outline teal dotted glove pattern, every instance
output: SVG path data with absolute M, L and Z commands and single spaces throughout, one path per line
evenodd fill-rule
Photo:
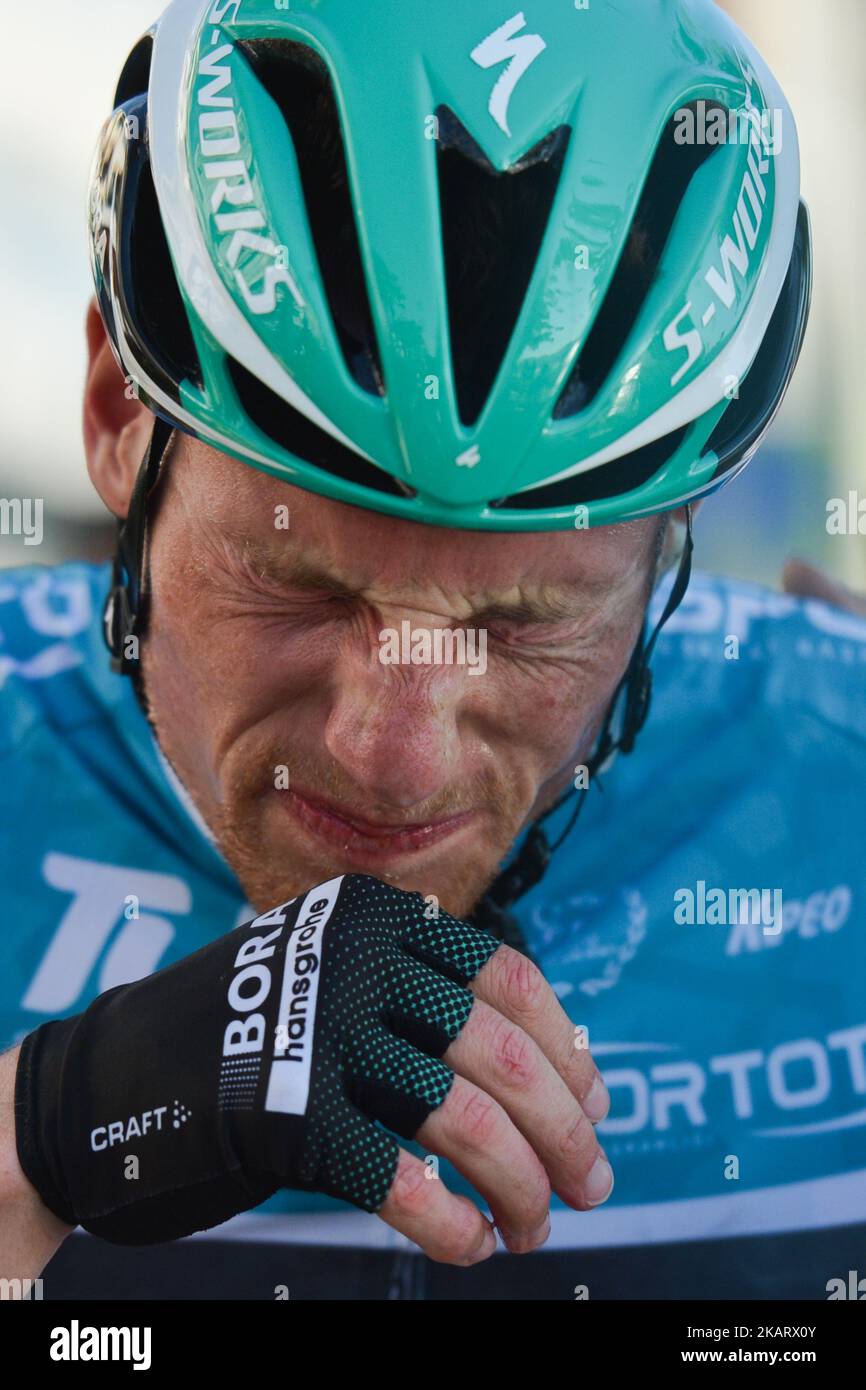
M 22 1168 L 45 1202 L 60 1217 L 118 1244 L 152 1244 L 206 1229 L 262 1202 L 281 1187 L 321 1192 L 375 1213 L 383 1204 L 394 1178 L 400 1149 L 395 1134 L 410 1140 L 448 1094 L 455 1077 L 441 1057 L 463 1029 L 475 1000 L 469 985 L 501 944 L 496 938 L 437 909 L 434 916 L 423 898 L 364 875 L 342 875 L 238 928 L 163 971 L 108 991 L 76 1017 L 42 1025 L 22 1043 L 16 1082 L 17 1143 Z M 133 1154 L 139 1167 L 132 1181 L 124 1161 Z

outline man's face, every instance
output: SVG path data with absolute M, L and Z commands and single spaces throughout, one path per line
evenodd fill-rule
M 636 641 L 650 587 L 658 519 L 590 531 L 513 535 L 466 532 L 418 526 L 306 493 L 180 435 L 175 440 L 151 531 L 151 617 L 142 655 L 145 686 L 159 743 L 192 795 L 253 905 L 260 911 L 344 870 L 367 873 L 437 898 L 446 910 L 465 916 L 484 891 L 522 826 L 570 783 L 576 765 L 587 761 L 610 698 Z M 474 675 L 472 665 L 384 663 L 380 633 L 408 622 L 411 633 L 459 628 L 486 632 L 486 671 Z

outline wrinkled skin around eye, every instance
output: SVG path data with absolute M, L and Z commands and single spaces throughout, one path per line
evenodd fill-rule
M 151 543 L 152 609 L 143 662 L 146 687 L 160 743 L 216 835 L 251 902 L 260 910 L 340 871 L 368 872 L 402 887 L 434 895 L 454 915 L 466 915 L 493 877 L 520 828 L 569 784 L 575 764 L 585 761 L 640 629 L 655 549 L 657 519 L 574 533 L 502 535 L 422 527 L 309 494 L 179 436 L 164 483 Z M 484 673 L 459 665 L 384 664 L 380 658 L 382 630 L 469 628 L 482 608 L 490 610 Z M 421 827 L 410 844 L 394 838 L 385 847 L 338 825 L 323 835 L 320 823 L 294 812 L 305 794 L 366 823 L 389 827 Z M 568 593 L 567 610 L 535 621 L 508 619 L 509 606 Z M 295 582 L 297 560 L 327 574 L 327 584 Z M 275 507 L 289 507 L 289 529 L 275 528 Z M 422 829 L 460 816 L 449 833 Z

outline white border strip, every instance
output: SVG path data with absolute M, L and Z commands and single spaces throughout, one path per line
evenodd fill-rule
M 594 1249 L 727 1238 L 737 1236 L 798 1232 L 866 1222 L 866 1169 L 835 1176 L 719 1196 L 600 1209 L 587 1213 L 555 1209 L 551 1214 L 551 1234 L 543 1250 Z M 401 1248 L 407 1243 L 376 1217 L 362 1212 L 327 1212 L 290 1214 L 246 1213 L 217 1228 L 188 1238 L 195 1240 L 219 1240 L 374 1249 Z

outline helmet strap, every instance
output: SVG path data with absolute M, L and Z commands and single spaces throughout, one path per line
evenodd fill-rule
M 513 904 L 541 880 L 553 855 L 576 826 L 590 786 L 618 752 L 631 753 L 649 715 L 652 691 L 651 658 L 661 630 L 682 602 L 689 584 L 694 546 L 691 505 L 687 504 L 685 538 L 674 583 L 660 618 L 648 640 L 646 619 L 624 675 L 612 697 L 592 756 L 587 765 L 588 787 L 578 789 L 573 812 L 565 829 L 551 847 L 542 824 L 566 803 L 573 793 L 571 788 L 532 824 L 520 849 L 512 862 L 496 878 L 473 910 L 470 920 L 530 956 L 529 951 L 519 925 L 510 910 Z M 611 733 L 620 698 L 624 697 L 623 715 L 618 738 Z
M 111 587 L 103 609 L 103 635 L 111 656 L 111 670 L 138 679 L 140 672 L 140 643 L 146 627 L 149 602 L 149 589 L 146 572 L 146 538 L 148 505 L 161 477 L 161 472 L 174 431 L 161 417 L 156 417 L 150 441 L 138 473 L 125 518 L 118 521 L 117 544 L 113 562 Z

